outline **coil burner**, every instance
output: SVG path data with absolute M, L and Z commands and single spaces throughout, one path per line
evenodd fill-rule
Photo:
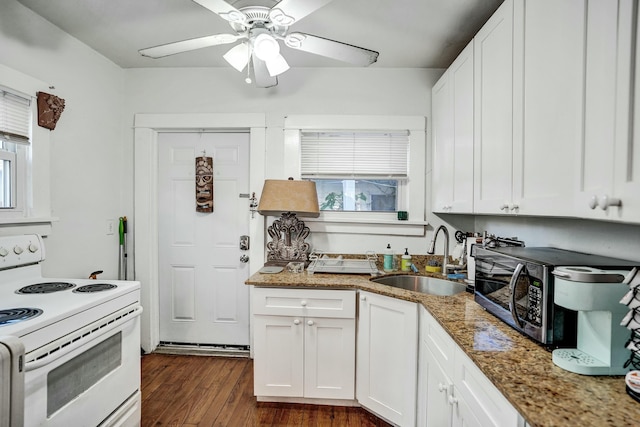
M 16 293 L 21 294 L 45 294 L 67 290 L 75 287 L 75 285 L 71 283 L 65 282 L 47 282 L 43 283 L 38 283 L 26 286 L 16 291 Z
M 95 284 L 83 285 L 73 290 L 73 292 L 78 293 L 88 293 L 99 292 L 113 289 L 117 287 L 116 285 L 104 283 L 97 283 Z
M 0 310 L 0 326 L 15 323 L 35 317 L 36 317 L 43 313 L 43 310 L 35 308 L 14 308 L 10 309 L 6 309 Z

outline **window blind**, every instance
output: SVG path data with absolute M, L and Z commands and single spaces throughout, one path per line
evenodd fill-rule
M 9 142 L 24 144 L 29 144 L 29 134 L 31 118 L 30 99 L 20 96 L 10 92 L 0 89 L 0 138 Z
M 372 178 L 391 177 L 405 180 L 408 176 L 409 131 L 379 132 L 314 132 L 302 131 L 301 136 L 301 178 L 344 177 Z

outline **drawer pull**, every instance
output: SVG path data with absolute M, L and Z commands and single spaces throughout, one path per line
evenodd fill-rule
M 312 326 L 314 325 L 314 321 L 312 320 L 308 320 L 307 323 L 308 326 Z
M 301 306 L 305 307 L 307 306 L 307 302 L 306 300 L 302 300 L 300 304 L 301 304 Z
M 292 322 L 296 325 L 299 325 L 300 324 L 300 320 L 299 319 L 296 319 Z

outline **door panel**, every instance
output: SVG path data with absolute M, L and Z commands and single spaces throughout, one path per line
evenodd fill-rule
M 248 287 L 244 284 L 249 272 L 249 265 L 240 262 L 239 238 L 249 232 L 249 217 L 247 200 L 239 195 L 248 192 L 249 133 L 161 133 L 158 137 L 159 146 L 158 181 L 159 221 L 158 246 L 160 302 L 160 342 L 230 345 L 249 345 L 249 312 Z M 195 193 L 195 158 L 204 155 L 213 157 L 213 178 L 214 211 L 210 213 L 196 212 Z

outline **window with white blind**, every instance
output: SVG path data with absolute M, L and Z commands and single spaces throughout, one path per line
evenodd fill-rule
M 408 234 L 424 232 L 422 226 L 425 220 L 426 186 L 426 119 L 421 116 L 353 115 L 327 115 L 304 114 L 286 116 L 284 126 L 284 144 L 282 163 L 274 157 L 273 165 L 278 165 L 270 177 L 284 179 L 291 177 L 316 181 L 320 210 L 319 218 L 307 221 L 313 231 L 375 234 L 379 232 Z M 408 211 L 408 221 L 398 221 L 397 211 Z M 385 229 L 370 227 L 366 224 L 388 224 Z M 354 228 L 352 223 L 361 223 Z
M 17 211 L 23 206 L 24 172 L 26 168 L 26 162 L 28 147 L 30 143 L 30 135 L 32 111 L 30 98 L 0 87 L 0 209 Z
M 301 166 L 301 178 L 315 181 L 318 193 L 320 209 L 324 211 L 367 211 L 382 212 L 402 210 L 400 195 L 403 186 L 408 178 L 409 139 L 410 133 L 406 131 L 303 131 L 300 136 Z

